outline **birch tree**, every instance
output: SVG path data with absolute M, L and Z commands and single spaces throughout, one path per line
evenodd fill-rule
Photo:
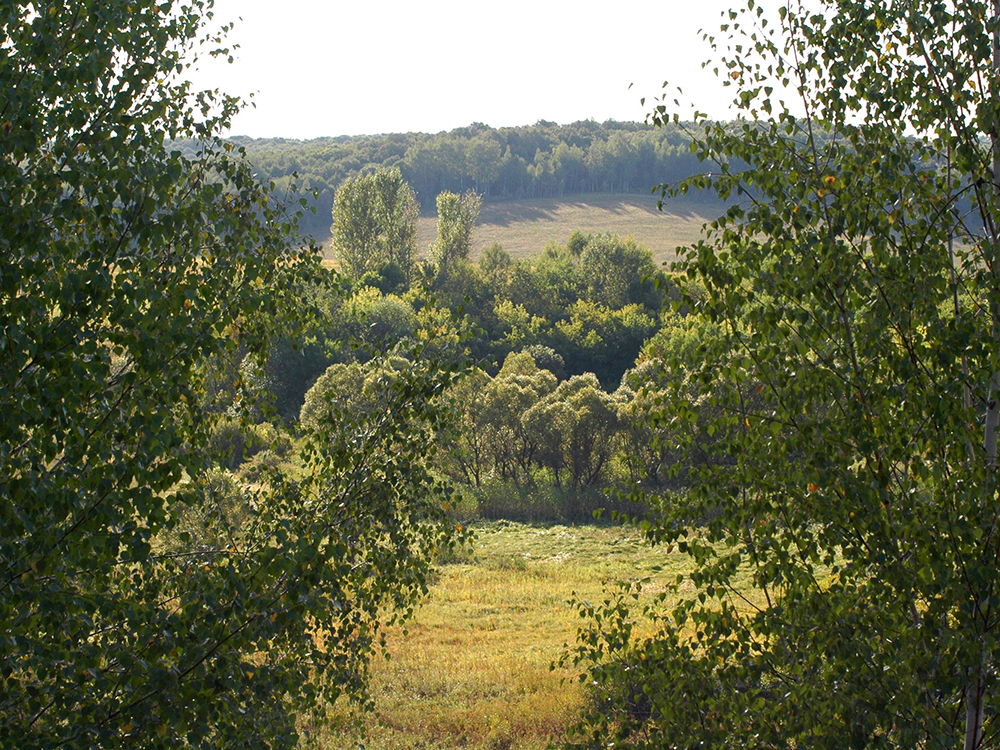
M 421 598 L 433 552 L 447 547 L 453 530 L 442 509 L 444 489 L 422 462 L 440 418 L 431 403 L 448 379 L 418 363 L 397 377 L 359 435 L 340 431 L 324 416 L 307 460 L 301 482 L 276 477 L 252 497 L 207 465 L 213 415 L 206 363 L 232 360 L 239 349 L 262 356 L 274 334 L 300 318 L 292 304 L 323 279 L 317 249 L 295 242 L 295 216 L 285 211 L 237 148 L 220 138 L 240 105 L 214 92 L 195 93 L 182 75 L 199 53 L 227 55 L 223 41 L 210 28 L 212 0 L 40 0 L 0 4 L 0 481 L 0 747 L 38 749 L 301 747 L 334 700 L 346 695 L 365 702 L 365 675 L 385 616 L 406 611 Z
M 725 12 L 719 34 L 705 35 L 714 53 L 709 65 L 734 92 L 737 122 L 721 124 L 700 117 L 689 127 L 705 173 L 662 189 L 662 199 L 706 188 L 732 204 L 683 257 L 679 268 L 705 285 L 705 297 L 685 302 L 718 328 L 684 364 L 694 375 L 664 399 L 662 421 L 675 426 L 697 423 L 690 387 L 716 414 L 707 430 L 715 438 L 686 495 L 647 528 L 651 539 L 691 556 L 694 571 L 676 581 L 649 611 L 659 635 L 635 639 L 624 594 L 582 612 L 598 616 L 582 633 L 574 661 L 592 665 L 585 679 L 597 696 L 566 744 L 572 747 L 812 747 L 984 748 L 998 745 L 997 629 L 1000 599 L 1000 511 L 996 462 L 1000 375 L 1000 167 L 1000 68 L 997 2 L 827 0 L 783 6 L 771 17 L 749 0 L 744 9 Z M 677 120 L 673 92 L 652 102 L 655 125 Z M 679 447 L 691 446 L 699 430 L 678 431 Z

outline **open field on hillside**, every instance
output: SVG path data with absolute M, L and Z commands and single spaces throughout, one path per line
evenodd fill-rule
M 598 194 L 559 199 L 548 198 L 484 203 L 473 237 L 474 257 L 483 246 L 498 242 L 515 257 L 528 257 L 538 254 L 549 241 L 564 243 L 573 231 L 578 230 L 587 233 L 616 233 L 623 236 L 631 234 L 640 244 L 652 251 L 657 264 L 674 260 L 676 246 L 692 243 L 698 239 L 702 225 L 722 211 L 709 203 L 680 200 L 666 201 L 662 212 L 657 210 L 656 197 L 648 194 L 638 195 Z M 422 257 L 436 235 L 436 215 L 430 214 L 418 218 L 418 248 Z
M 605 581 L 651 578 L 647 591 L 654 592 L 689 563 L 684 555 L 648 548 L 634 528 L 519 524 L 501 521 L 476 526 L 476 540 L 466 559 L 441 566 L 439 577 L 405 635 L 399 627 L 389 632 L 391 661 L 378 660 L 373 669 L 376 714 L 364 718 L 369 734 L 365 746 L 371 750 L 435 749 L 496 750 L 500 748 L 538 750 L 565 727 L 586 695 L 569 671 L 549 669 L 566 643 L 572 643 L 582 620 L 568 601 L 574 595 L 592 601 L 600 598 Z M 331 750 L 351 745 L 349 735 L 328 735 L 323 746 Z

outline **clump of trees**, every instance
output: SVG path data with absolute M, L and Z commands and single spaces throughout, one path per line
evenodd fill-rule
M 601 488 L 632 482 L 654 487 L 684 483 L 685 476 L 668 476 L 669 456 L 679 453 L 673 428 L 655 420 L 672 381 L 690 378 L 690 370 L 672 372 L 653 346 L 648 345 L 636 366 L 625 373 L 621 387 L 609 393 L 591 372 L 562 379 L 540 365 L 531 349 L 508 355 L 495 377 L 476 367 L 458 380 L 447 394 L 453 405 L 457 429 L 448 435 L 450 454 L 443 467 L 463 482 L 480 489 L 488 481 L 507 483 L 516 489 L 545 483 L 574 492 L 586 488 Z M 693 468 L 705 457 L 704 450 L 687 452 L 683 459 Z M 554 352 L 536 351 L 542 361 L 554 361 Z M 664 328 L 671 332 L 689 326 L 674 324 Z M 707 407 L 692 403 L 696 411 Z

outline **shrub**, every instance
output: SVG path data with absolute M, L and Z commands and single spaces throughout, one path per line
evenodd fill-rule
M 246 430 L 237 418 L 220 418 L 212 427 L 210 433 L 210 451 L 213 458 L 224 468 L 232 470 L 238 467 L 245 460 Z
M 554 487 L 544 481 L 532 487 L 518 487 L 513 484 L 494 479 L 486 481 L 478 488 L 467 488 L 464 495 L 475 500 L 477 516 L 486 520 L 504 520 L 530 523 L 545 522 L 580 523 L 593 522 L 595 517 L 610 518 L 619 515 L 631 517 L 641 516 L 646 513 L 646 507 L 628 499 L 609 494 L 593 488 L 579 488 L 575 490 Z
M 263 422 L 249 427 L 250 440 L 246 450 L 247 458 L 251 458 L 261 452 L 273 452 L 277 458 L 285 458 L 291 453 L 293 446 L 290 437 L 271 423 Z
M 210 432 L 210 453 L 222 468 L 234 471 L 263 450 L 272 450 L 279 457 L 285 457 L 292 449 L 291 440 L 270 423 L 248 424 L 239 419 L 228 417 L 219 419 L 213 426 Z
M 271 449 L 266 449 L 257 453 L 251 458 L 241 465 L 237 473 L 240 480 L 252 484 L 260 484 L 267 480 L 284 462 L 281 456 Z
M 193 482 L 198 488 L 191 501 L 180 509 L 174 528 L 164 538 L 165 547 L 199 551 L 215 550 L 228 548 L 241 538 L 254 513 L 253 495 L 244 484 L 240 482 L 231 471 L 215 467 Z

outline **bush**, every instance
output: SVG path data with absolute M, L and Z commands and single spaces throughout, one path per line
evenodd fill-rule
M 274 425 L 268 422 L 264 422 L 250 427 L 250 439 L 246 451 L 248 459 L 262 452 L 272 452 L 278 458 L 285 458 L 291 453 L 293 446 L 291 439 L 288 435 L 281 431 Z
M 218 420 L 211 430 L 210 437 L 210 453 L 222 468 L 234 471 L 263 450 L 271 450 L 279 457 L 285 457 L 292 449 L 291 440 L 270 423 L 248 424 L 236 418 L 226 417 Z
M 623 514 L 631 517 L 645 515 L 646 507 L 626 499 L 620 499 L 593 488 L 580 488 L 576 490 L 565 488 L 556 488 L 545 482 L 532 487 L 517 487 L 512 484 L 493 479 L 486 481 L 478 488 L 469 487 L 465 491 L 465 497 L 473 499 L 478 517 L 487 520 L 505 520 L 529 523 L 538 522 L 586 523 L 595 521 L 595 514 L 603 518 L 610 518 L 615 514 Z
M 240 482 L 232 472 L 219 468 L 214 468 L 195 481 L 197 490 L 192 502 L 182 507 L 174 527 L 165 538 L 165 545 L 170 548 L 189 550 L 215 550 L 227 548 L 241 538 L 254 513 L 253 495 L 244 484 Z
M 239 469 L 237 475 L 240 480 L 252 484 L 261 484 L 271 475 L 285 462 L 278 453 L 270 449 L 261 451 L 245 462 Z
M 210 433 L 210 451 L 212 456 L 223 468 L 233 470 L 245 461 L 244 454 L 246 443 L 246 429 L 237 418 L 220 418 L 212 427 Z

